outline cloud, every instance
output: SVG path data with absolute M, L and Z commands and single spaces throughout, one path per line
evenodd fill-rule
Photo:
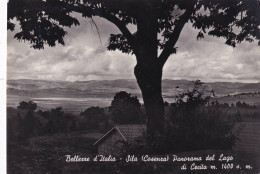
M 68 34 L 65 38 L 65 46 L 58 45 L 51 48 L 46 46 L 44 50 L 33 50 L 28 43 L 19 42 L 13 39 L 14 33 L 8 32 L 8 78 L 26 78 L 39 79 L 62 80 L 72 81 L 83 80 L 123 79 L 134 79 L 134 74 L 133 72 L 136 61 L 133 55 L 124 54 L 118 51 L 111 52 L 107 50 L 108 40 L 110 33 L 116 34 L 120 32 L 114 25 L 103 19 L 99 18 L 94 18 L 98 31 L 89 19 L 81 18 L 79 14 L 74 15 L 79 18 L 81 25 L 76 27 L 66 28 Z M 243 43 L 234 49 L 224 44 L 226 40 L 219 38 L 215 38 L 208 36 L 201 40 L 197 41 L 196 37 L 198 31 L 192 28 L 191 24 L 187 24 L 183 30 L 177 45 L 177 54 L 171 55 L 164 68 L 163 78 L 174 79 L 200 79 L 204 81 L 260 81 L 260 62 L 259 58 L 260 52 L 259 48 L 256 43 Z M 128 26 L 133 33 L 136 28 L 135 26 Z M 99 35 L 101 39 L 100 43 Z
M 197 31 L 191 27 L 191 24 L 188 24 L 183 30 L 179 40 L 177 44 L 178 49 L 177 54 L 170 56 L 165 68 L 164 69 L 164 77 L 167 78 L 177 79 L 181 78 L 188 79 L 201 79 L 207 81 L 242 81 L 246 82 L 255 81 L 260 81 L 260 77 L 256 74 L 260 74 L 260 60 L 259 58 L 260 52 L 259 48 L 256 43 L 243 43 L 235 48 L 225 45 L 225 40 L 222 38 L 216 38 L 208 36 L 201 40 L 197 41 L 196 37 Z

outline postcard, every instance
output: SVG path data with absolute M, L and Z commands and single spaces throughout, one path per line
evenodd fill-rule
M 214 0 L 97 0 L 8 0 L 7 5 L 7 79 L 6 84 L 7 98 L 6 102 L 7 142 L 7 174 L 59 174 L 86 173 L 90 174 L 117 173 L 180 173 L 195 174 L 221 173 L 260 174 L 260 11 L 260 0 L 232 0 L 226 1 Z

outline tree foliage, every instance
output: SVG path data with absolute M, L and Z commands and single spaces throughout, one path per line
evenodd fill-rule
M 209 104 L 210 99 L 212 96 L 213 95 L 214 97 L 214 91 L 212 90 L 209 95 L 205 96 L 205 89 L 208 87 L 204 85 L 204 83 L 199 80 L 193 81 L 194 85 L 192 90 L 186 90 L 188 91 L 180 94 L 178 94 L 177 98 L 176 103 L 178 107 L 187 107 L 186 109 L 198 107 L 204 106 L 207 104 Z
M 35 111 L 37 108 L 37 104 L 31 101 L 29 101 L 27 102 L 23 101 L 19 103 L 19 106 L 17 106 L 17 109 L 22 109 L 26 110 Z
M 49 134 L 51 134 L 61 132 L 65 132 L 67 133 L 71 131 L 75 131 L 76 129 L 75 121 L 76 123 L 76 121 L 74 116 L 67 114 L 64 113 L 64 111 L 62 111 L 62 107 L 58 107 L 54 109 L 52 109 L 49 111 L 43 112 L 43 116 L 44 114 L 45 118 L 48 118 L 48 121 L 44 128 L 44 133 Z
M 169 55 L 176 52 L 175 45 L 186 22 L 191 22 L 193 27 L 199 29 L 197 38 L 203 38 L 205 34 L 217 37 L 222 37 L 226 39 L 226 44 L 235 47 L 237 43 L 244 41 L 252 42 L 254 40 L 260 40 L 260 1 L 258 0 L 192 0 L 144 0 L 140 1 L 136 0 L 76 0 L 10 0 L 8 3 L 8 29 L 13 31 L 15 26 L 13 19 L 17 19 L 21 27 L 21 31 L 14 36 L 19 40 L 29 41 L 33 48 L 40 49 L 44 48 L 44 45 L 54 46 L 58 43 L 64 45 L 64 37 L 67 33 L 64 28 L 80 24 L 77 18 L 72 15 L 75 12 L 82 14 L 83 17 L 90 18 L 97 16 L 104 18 L 116 25 L 122 33 L 110 34 L 108 49 L 113 51 L 117 49 L 125 53 L 136 53 L 137 46 L 141 41 L 144 36 L 140 35 L 142 28 L 139 27 L 146 18 L 145 14 L 151 11 L 155 15 L 157 32 L 162 36 L 158 39 L 157 48 L 162 49 L 162 52 L 159 57 L 164 62 Z M 128 24 L 137 25 L 137 32 L 131 33 L 127 27 Z
M 126 124 L 141 123 L 144 121 L 143 116 L 140 109 L 141 105 L 139 101 L 136 96 L 131 96 L 131 94 L 124 91 L 122 91 L 117 93 L 116 93 L 113 100 L 112 100 L 110 108 L 109 106 L 109 111 L 112 113 L 113 121 L 118 124 Z
M 42 126 L 39 120 L 35 115 L 33 111 L 29 110 L 28 110 L 25 116 L 21 118 L 20 117 L 19 128 L 19 139 L 22 141 L 27 140 L 27 139 L 35 136 L 39 136 L 42 132 L 41 133 Z
M 89 108 L 88 108 L 84 111 L 80 113 L 80 117 L 81 115 L 83 117 L 81 121 L 80 122 L 80 129 L 82 130 L 86 129 L 87 130 L 102 130 L 106 129 L 108 123 L 108 119 L 106 115 L 105 114 L 104 109 L 99 107 L 91 107 Z

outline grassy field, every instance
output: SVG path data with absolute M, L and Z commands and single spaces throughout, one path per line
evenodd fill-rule
M 235 102 L 241 101 L 239 102 L 244 102 L 250 105 L 258 105 L 259 107 L 260 103 L 260 93 L 245 93 L 241 94 L 231 95 L 215 98 L 221 103 L 227 103 L 231 105 L 232 103 L 235 104 L 237 103 Z

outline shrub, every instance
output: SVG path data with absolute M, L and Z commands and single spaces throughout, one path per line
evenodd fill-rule
M 180 152 L 181 151 L 191 151 L 209 149 L 231 149 L 235 144 L 236 136 L 236 132 L 233 132 L 233 129 L 235 121 L 229 118 L 225 118 L 225 114 L 221 113 L 224 111 L 217 106 L 210 106 L 209 103 L 211 96 L 215 93 L 212 91 L 205 96 L 205 92 L 204 92 L 206 88 L 204 84 L 198 80 L 194 82 L 194 86 L 192 90 L 185 93 L 179 95 L 176 103 L 175 107 L 172 107 L 172 113 L 171 122 L 167 124 L 165 131 L 164 138 L 164 143 L 168 150 Z

